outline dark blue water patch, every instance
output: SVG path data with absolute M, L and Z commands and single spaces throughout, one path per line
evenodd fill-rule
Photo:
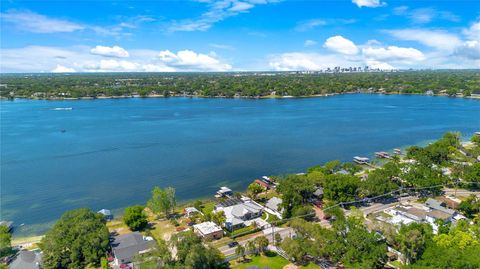
M 13 220 L 16 224 L 25 223 L 25 231 L 39 233 L 66 210 L 82 207 L 115 209 L 147 201 L 154 185 L 175 187 L 180 201 L 211 196 L 220 185 L 227 185 L 236 190 L 243 190 L 253 179 L 263 175 L 282 174 L 304 171 L 307 167 L 335 159 L 349 162 L 354 155 L 370 155 L 374 152 L 419 143 L 440 137 L 445 131 L 460 131 L 467 137 L 480 129 L 480 102 L 475 100 L 420 96 L 344 95 L 325 98 L 250 100 L 240 99 L 163 98 L 65 101 L 35 101 L 31 100 L 1 101 L 1 124 L 0 151 L 1 163 L 1 219 Z M 72 107 L 72 110 L 53 110 Z

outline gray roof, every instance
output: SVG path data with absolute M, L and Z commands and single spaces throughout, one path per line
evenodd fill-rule
M 10 269 L 36 269 L 40 268 L 40 266 L 41 254 L 33 252 L 34 251 L 29 251 L 21 250 L 15 257 L 13 261 L 9 266 Z
M 151 240 L 150 241 L 144 240 L 143 235 L 137 232 L 133 232 L 131 233 L 114 237 L 114 242 L 111 244 L 115 257 L 120 260 L 130 260 L 141 252 L 144 252 L 155 246 L 155 241 Z
M 323 194 L 324 192 L 322 187 L 319 187 L 313 194 L 313 195 L 318 196 L 323 196 Z
M 111 216 L 112 214 L 110 210 L 106 209 L 101 209 L 103 210 L 99 210 L 98 213 L 100 213 L 106 216 Z
M 429 208 L 438 210 L 448 214 L 453 215 L 455 212 L 455 210 L 449 209 L 443 206 L 442 207 L 442 202 L 439 201 L 435 199 L 430 198 L 429 197 L 425 203 Z
M 282 199 L 281 199 L 277 197 L 273 197 L 267 201 L 266 206 L 268 208 L 277 211 L 279 210 L 279 206 L 282 202 Z

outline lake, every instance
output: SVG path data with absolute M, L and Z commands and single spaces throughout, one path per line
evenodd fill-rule
M 466 137 L 480 130 L 480 100 L 422 96 L 351 94 L 320 98 L 250 100 L 246 99 L 157 98 L 145 98 L 59 101 L 19 100 L 1 102 L 1 219 L 13 220 L 16 225 L 26 224 L 16 231 L 21 234 L 37 234 L 45 231 L 64 211 L 80 207 L 116 209 L 135 204 L 145 203 L 153 186 L 173 186 L 180 201 L 204 197 L 211 197 L 220 186 L 226 185 L 237 191 L 244 190 L 253 179 L 266 175 L 300 172 L 311 166 L 335 159 L 350 161 L 354 155 L 372 156 L 373 152 L 422 143 L 439 138 L 445 131 L 460 131 Z

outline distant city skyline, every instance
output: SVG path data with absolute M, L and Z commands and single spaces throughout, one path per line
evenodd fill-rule
M 1 37 L 0 72 L 101 72 L 268 71 L 314 71 L 331 69 L 368 66 L 373 69 L 389 70 L 394 69 L 447 69 L 480 68 L 480 7 L 474 0 L 450 1 L 333 0 L 327 1 L 237 0 L 194 0 L 190 1 L 2 1 L 0 8 Z

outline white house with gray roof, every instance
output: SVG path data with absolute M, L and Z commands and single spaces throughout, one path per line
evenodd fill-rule
M 227 220 L 224 223 L 225 228 L 231 231 L 251 224 L 251 220 L 261 217 L 264 209 L 262 206 L 250 199 L 245 197 L 241 199 L 231 199 L 224 202 L 216 206 L 215 212 L 223 211 Z

